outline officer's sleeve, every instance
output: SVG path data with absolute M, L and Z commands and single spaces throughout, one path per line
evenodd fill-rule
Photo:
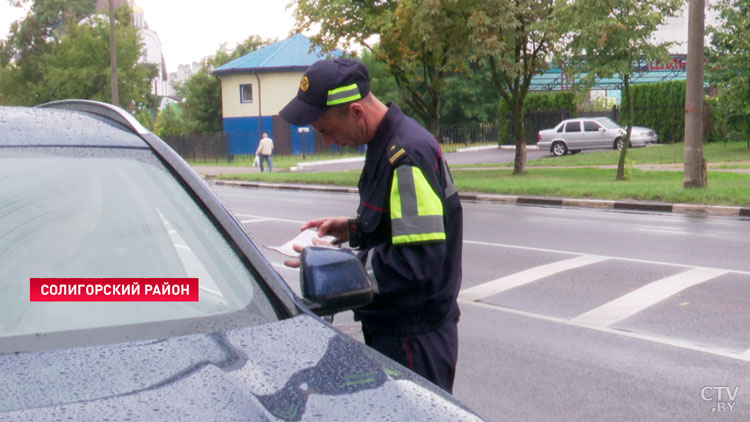
M 417 245 L 429 243 L 444 243 L 446 239 L 446 234 L 444 225 L 443 204 L 440 197 L 435 191 L 419 167 L 410 165 L 402 165 L 397 168 L 394 174 L 390 192 L 390 209 L 392 240 L 393 246 L 400 246 Z

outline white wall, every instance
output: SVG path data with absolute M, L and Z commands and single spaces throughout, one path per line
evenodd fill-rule
M 221 76 L 223 118 L 258 116 L 258 104 L 259 83 L 254 73 L 236 74 Z M 304 74 L 303 70 L 294 72 L 279 72 L 257 73 L 260 83 L 262 115 L 267 116 L 276 115 L 297 93 L 300 81 Z M 253 96 L 252 103 L 240 103 L 240 88 L 241 84 L 253 84 Z

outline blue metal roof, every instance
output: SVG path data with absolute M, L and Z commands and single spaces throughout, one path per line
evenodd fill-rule
M 218 76 L 235 73 L 281 71 L 296 71 L 305 70 L 316 61 L 330 56 L 339 57 L 342 53 L 337 50 L 331 53 L 323 53 L 319 47 L 313 48 L 309 39 L 303 35 L 298 33 L 291 37 L 266 46 L 223 65 L 211 72 Z

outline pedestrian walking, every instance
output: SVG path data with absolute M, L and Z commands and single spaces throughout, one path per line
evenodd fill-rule
M 302 230 L 316 226 L 319 237 L 328 234 L 358 250 L 358 255 L 374 277 L 377 289 L 372 303 L 354 311 L 355 319 L 361 321 L 366 344 L 422 375 L 447 391 L 452 391 L 458 352 L 457 323 L 460 315 L 457 298 L 461 283 L 462 227 L 462 206 L 447 164 L 433 135 L 392 103 L 385 105 L 369 91 L 369 71 L 360 61 L 349 59 L 315 61 L 303 76 L 297 95 L 279 114 L 297 127 L 310 124 L 320 135 L 325 143 L 356 147 L 367 144 L 366 158 L 358 186 L 360 202 L 355 218 L 327 217 L 309 221 L 302 226 Z
M 263 133 L 262 138 L 259 143 L 258 147 L 256 151 L 256 156 L 260 157 L 259 161 L 260 163 L 260 171 L 263 172 L 264 170 L 264 161 L 267 161 L 268 163 L 269 172 L 273 172 L 272 153 L 274 147 L 272 139 L 268 137 L 268 133 Z

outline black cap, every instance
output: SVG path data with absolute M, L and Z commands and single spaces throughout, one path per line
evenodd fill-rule
M 301 81 L 297 96 L 293 99 L 280 111 L 280 115 L 294 125 L 301 126 L 309 124 L 324 114 L 326 110 L 337 105 L 345 104 L 365 98 L 369 93 L 369 74 L 365 65 L 359 61 L 352 59 L 335 59 L 333 60 L 319 60 L 310 66 Z

